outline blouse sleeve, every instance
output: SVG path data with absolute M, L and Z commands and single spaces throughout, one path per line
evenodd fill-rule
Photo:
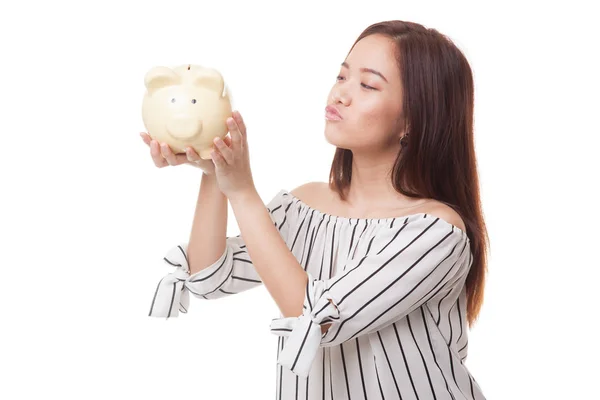
M 182 243 L 170 249 L 163 258 L 164 263 L 170 267 L 175 267 L 175 270 L 162 278 L 157 285 L 148 316 L 169 318 L 178 316 L 178 312 L 187 313 L 190 293 L 198 298 L 211 300 L 239 293 L 261 285 L 262 281 L 254 268 L 243 239 L 241 235 L 226 237 L 226 247 L 219 259 L 209 266 L 190 276 L 187 253 L 187 243 Z M 287 212 L 291 204 L 291 198 L 285 190 L 281 190 L 265 205 L 273 222 L 285 241 L 289 232 L 291 212 Z
M 308 282 L 306 287 L 303 314 L 298 317 L 274 319 L 271 324 L 272 333 L 282 336 L 287 336 L 286 345 L 279 355 L 278 362 L 300 376 L 307 377 L 313 361 L 319 347 L 335 346 L 359 336 L 375 332 L 394 323 L 441 293 L 446 293 L 449 289 L 462 284 L 470 266 L 470 245 L 466 233 L 443 220 L 429 216 L 390 228 L 387 224 L 371 238 L 367 255 L 350 260 L 341 273 L 327 280 L 319 280 L 308 274 Z M 329 329 L 321 335 L 321 325 L 330 323 Z

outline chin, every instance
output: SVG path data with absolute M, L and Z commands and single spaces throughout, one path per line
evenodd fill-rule
M 340 129 L 336 126 L 326 121 L 324 129 L 324 134 L 325 138 L 329 143 L 333 144 L 337 144 L 338 141 L 339 143 L 339 139 L 342 134 Z
M 324 134 L 326 141 L 334 146 L 345 149 L 347 149 L 350 147 L 350 143 L 348 143 L 348 138 L 349 140 L 347 129 L 345 132 L 339 125 L 335 123 L 326 123 L 324 130 Z

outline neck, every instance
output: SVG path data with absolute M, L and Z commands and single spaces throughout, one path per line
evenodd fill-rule
M 353 153 L 352 170 L 352 176 L 350 186 L 347 195 L 347 204 L 352 207 L 358 209 L 373 209 L 375 201 L 378 206 L 385 208 L 389 205 L 401 206 L 406 205 L 410 205 L 415 202 L 415 199 L 403 195 L 395 190 L 392 184 L 391 177 L 392 168 L 397 154 L 397 148 L 384 154 L 380 153 L 371 156 Z

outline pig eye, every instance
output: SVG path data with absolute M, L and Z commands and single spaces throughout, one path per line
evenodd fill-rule
M 193 105 L 194 104 L 196 103 L 196 99 L 192 99 L 191 101 Z
M 172 98 L 171 101 L 173 103 L 175 103 L 176 99 L 174 98 Z

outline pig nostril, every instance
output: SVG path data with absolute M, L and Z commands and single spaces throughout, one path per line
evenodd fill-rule
M 192 99 L 191 101 L 193 105 L 194 104 L 196 103 L 196 99 Z

